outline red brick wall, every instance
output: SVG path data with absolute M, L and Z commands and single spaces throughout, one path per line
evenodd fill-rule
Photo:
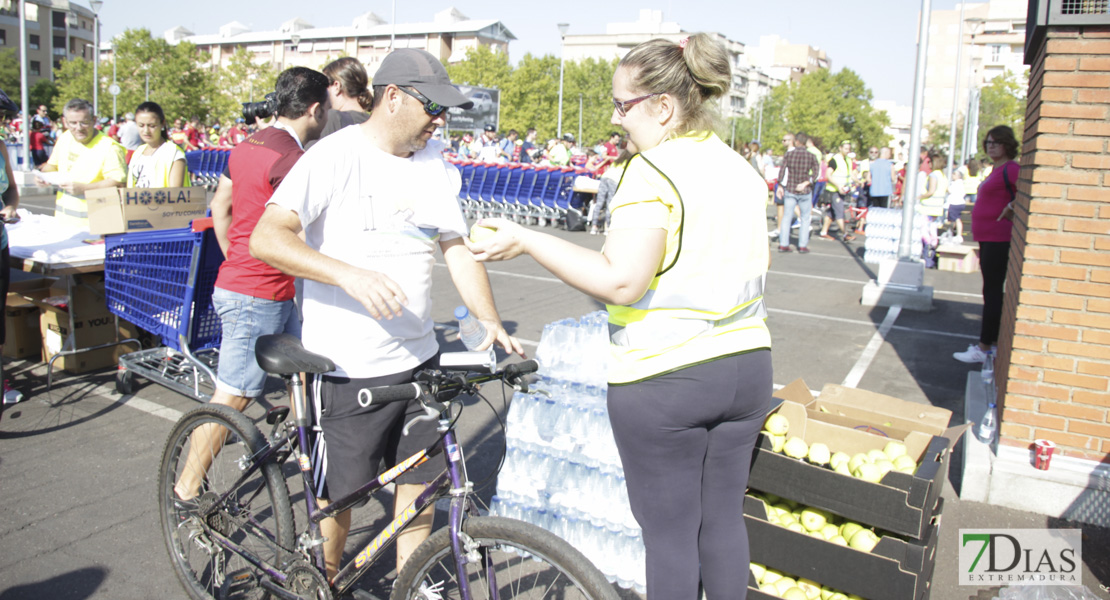
M 999 347 L 998 388 L 1002 411 L 1001 444 L 1027 448 L 1036 437 L 1055 441 L 1060 454 L 1110 463 L 1110 152 L 1110 27 L 1071 28 L 1052 28 L 1031 69 L 1014 226 Z

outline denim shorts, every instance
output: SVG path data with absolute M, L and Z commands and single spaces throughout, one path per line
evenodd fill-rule
M 263 391 L 266 374 L 258 365 L 255 355 L 255 347 L 258 337 L 268 334 L 287 333 L 300 337 L 301 329 L 299 315 L 293 300 L 277 301 L 258 298 L 215 287 L 212 297 L 213 305 L 222 322 L 222 340 L 220 349 L 216 388 L 232 395 L 253 398 L 260 396 Z

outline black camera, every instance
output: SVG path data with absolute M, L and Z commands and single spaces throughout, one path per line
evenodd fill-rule
M 270 118 L 274 113 L 274 107 L 276 96 L 273 92 L 266 95 L 265 100 L 257 102 L 242 103 L 242 118 L 249 124 L 254 124 L 257 119 L 265 120 Z

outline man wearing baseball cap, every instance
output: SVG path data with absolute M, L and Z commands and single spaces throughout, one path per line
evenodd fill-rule
M 434 421 L 421 421 L 404 437 L 399 430 L 421 410 L 416 403 L 361 406 L 357 395 L 362 388 L 409 382 L 418 371 L 436 365 L 439 351 L 431 316 L 431 284 L 436 249 L 441 249 L 453 281 L 464 303 L 484 324 L 488 333 L 481 350 L 496 343 L 508 351 L 524 355 L 520 343 L 506 332 L 501 323 L 484 266 L 475 262 L 462 241 L 468 230 L 457 200 L 461 181 L 458 171 L 442 158 L 442 143 L 432 139 L 436 129 L 445 125 L 447 107 L 472 107 L 472 103 L 453 86 L 441 62 L 427 51 L 400 48 L 387 56 L 373 78 L 373 105 L 367 122 L 335 132 L 306 152 L 271 199 L 250 241 L 253 256 L 304 281 L 302 341 L 307 349 L 333 359 L 338 369 L 324 376 L 310 376 L 308 387 L 321 433 L 311 447 L 317 494 L 323 502 L 341 499 L 375 477 L 382 457 L 390 466 L 428 445 L 436 437 Z M 336 574 L 350 525 L 350 511 L 321 522 L 329 578 Z M 436 476 L 442 465 L 426 464 L 398 479 L 394 513 L 401 514 L 416 497 L 423 483 Z M 431 529 L 432 514 L 424 514 L 398 540 L 398 569 Z

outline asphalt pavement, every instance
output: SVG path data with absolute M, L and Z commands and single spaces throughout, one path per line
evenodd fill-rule
M 53 389 L 47 390 L 44 364 L 34 361 L 9 361 L 4 373 L 27 398 L 0 413 L 0 600 L 125 600 L 186 598 L 170 567 L 161 536 L 154 495 L 157 466 L 164 442 L 175 421 L 198 403 L 157 384 L 140 379 L 133 395 L 117 394 L 112 370 L 85 375 L 55 374 Z M 850 244 L 814 238 L 808 255 L 773 253 L 766 294 L 773 340 L 774 382 L 783 386 L 801 377 L 812 391 L 830 383 L 844 384 L 954 411 L 954 422 L 962 422 L 964 386 L 969 367 L 949 357 L 976 339 L 980 308 L 980 275 L 927 271 L 925 282 L 936 290 L 932 312 L 912 312 L 860 306 L 862 286 L 875 275 L 873 266 L 862 262 L 862 239 Z M 488 266 L 498 305 L 507 328 L 533 353 L 545 323 L 594 311 L 602 305 L 556 280 L 529 258 Z M 943 492 L 945 504 L 931 598 L 965 600 L 981 590 L 956 584 L 958 529 L 1081 527 L 1055 518 L 960 500 L 959 445 Z M 502 436 L 489 406 L 477 402 L 464 410 L 460 431 L 474 481 L 493 473 Z M 1110 582 L 1110 531 L 1084 525 L 1083 583 L 1100 598 L 1110 598 L 1104 586 Z M 445 350 L 462 349 L 451 330 L 453 309 L 460 301 L 441 260 L 435 271 L 433 315 Z M 368 542 L 384 521 L 391 497 L 385 491 L 357 513 L 349 550 Z M 364 579 L 363 586 L 385 598 L 392 566 L 383 564 Z M 265 398 L 247 411 L 258 420 L 269 405 L 284 403 L 280 382 L 273 381 Z M 579 232 L 551 231 L 584 246 L 600 250 L 605 238 Z M 25 195 L 24 207 L 52 207 L 48 196 Z M 492 406 L 503 414 L 506 400 L 498 392 L 490 396 Z M 876 334 L 884 319 L 893 323 L 885 337 Z M 296 478 L 290 478 L 292 492 L 298 494 Z M 493 491 L 488 488 L 480 493 L 487 500 Z

